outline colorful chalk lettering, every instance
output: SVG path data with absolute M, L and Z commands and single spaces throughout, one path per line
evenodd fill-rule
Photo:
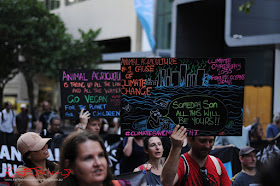
M 120 117 L 120 109 L 121 101 L 120 103 L 121 91 L 121 75 L 120 71 L 107 70 L 107 71 L 100 70 L 78 69 L 69 69 L 65 70 L 60 70 L 60 79 L 62 114 L 63 119 L 69 119 L 74 120 L 79 118 L 79 114 L 82 109 L 89 111 L 91 113 L 91 117 Z
M 190 135 L 228 135 L 230 136 L 241 135 L 244 88 L 245 72 L 245 58 L 121 58 L 121 96 L 122 110 L 121 114 L 122 132 L 122 136 L 147 136 L 158 135 L 163 131 L 172 131 L 176 124 L 184 125 L 190 133 Z

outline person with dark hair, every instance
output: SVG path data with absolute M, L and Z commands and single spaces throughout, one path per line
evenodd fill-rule
M 29 131 L 29 126 L 30 118 L 29 120 L 27 105 L 25 104 L 21 104 L 20 106 L 21 110 L 21 113 L 16 116 L 16 124 L 17 130 L 19 134 L 23 134 Z
M 273 140 L 280 132 L 280 112 L 276 113 L 275 112 L 273 119 L 273 123 L 272 123 L 267 126 L 266 136 L 267 140 Z
M 56 148 L 59 148 L 61 145 L 66 136 L 62 130 L 60 130 L 61 125 L 62 121 L 59 115 L 53 115 L 51 119 L 50 120 L 49 129 L 43 129 L 43 131 L 39 134 L 44 138 L 49 138 L 53 139 L 48 143 L 50 149 L 53 150 Z
M 262 140 L 263 133 L 263 129 L 260 123 L 256 123 L 254 124 L 253 124 L 250 131 L 249 132 L 250 143 L 252 143 L 257 142 Z
M 41 133 L 43 129 L 48 129 L 48 126 L 50 122 L 50 120 L 52 117 L 52 116 L 56 114 L 51 108 L 50 103 L 48 101 L 44 101 L 42 106 L 43 108 L 43 112 L 40 116 L 39 118 L 39 122 L 37 124 L 36 128 L 36 132 Z
M 116 180 L 112 181 L 112 174 L 109 165 L 109 161 L 107 152 L 103 142 L 102 138 L 95 134 L 94 134 L 87 131 L 83 132 L 75 132 L 71 134 L 67 137 L 62 145 L 60 153 L 60 171 L 62 174 L 59 174 L 58 178 L 64 180 L 57 182 L 57 186 L 75 186 L 77 185 L 82 186 L 87 185 L 85 186 L 93 185 L 98 186 L 129 185 L 129 183 L 122 181 Z M 67 178 L 63 178 L 63 174 L 67 174 L 70 169 L 71 173 Z
M 43 130 L 40 135 L 43 137 L 48 138 L 54 138 L 55 136 L 64 135 L 64 133 L 61 129 L 60 131 L 61 123 L 61 119 L 59 115 L 53 115 L 50 119 L 50 126 L 48 130 L 47 129 L 43 129 Z
M 149 159 L 148 162 L 142 165 L 141 165 L 134 169 L 134 172 L 140 171 L 144 171 L 148 170 L 146 177 L 147 185 L 152 186 L 158 186 L 162 185 L 161 182 L 160 177 L 162 170 L 163 164 L 161 161 L 161 160 L 163 153 L 163 149 L 162 142 L 160 138 L 156 136 L 151 136 L 153 137 L 145 137 L 144 140 L 144 151 L 149 155 Z
M 49 185 L 47 186 L 55 185 L 57 174 L 55 174 L 56 168 L 57 170 L 57 165 L 47 160 L 49 156 L 47 143 L 51 138 L 42 138 L 37 134 L 33 132 L 27 132 L 19 137 L 17 143 L 17 147 L 20 152 L 23 156 L 24 165 L 17 168 L 15 175 L 15 185 L 20 186 L 20 185 L 24 186 Z
M 187 137 L 186 128 L 177 125 L 174 129 L 170 137 L 172 144 L 170 152 L 166 162 L 163 167 L 161 178 L 162 184 L 167 186 L 176 185 L 192 185 L 196 186 L 200 185 L 207 186 L 217 186 L 221 185 L 224 186 L 228 186 L 232 184 L 229 178 L 225 168 L 222 162 L 218 158 L 209 155 L 215 140 L 214 136 L 189 136 L 188 141 L 191 147 L 190 151 L 180 156 L 181 150 L 184 140 Z

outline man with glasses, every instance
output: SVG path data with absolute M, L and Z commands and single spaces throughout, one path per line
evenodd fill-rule
M 251 184 L 256 184 L 256 161 L 257 163 L 256 154 L 256 150 L 252 147 L 248 146 L 244 146 L 239 152 L 239 159 L 241 163 L 242 169 L 242 170 L 236 177 L 233 183 L 233 186 L 248 186 Z
M 188 137 L 188 141 L 191 147 L 190 151 L 182 155 L 185 157 L 187 163 L 184 163 L 184 158 L 179 158 L 181 150 L 184 140 L 187 136 L 186 132 L 186 128 L 177 125 L 174 129 L 170 137 L 172 144 L 170 152 L 166 162 L 165 163 L 162 171 L 161 178 L 162 184 L 165 186 L 175 185 L 202 186 L 214 185 L 215 186 L 228 186 L 232 184 L 229 178 L 225 168 L 221 161 L 214 157 L 210 157 L 209 154 L 212 148 L 214 141 L 214 136 L 204 136 Z

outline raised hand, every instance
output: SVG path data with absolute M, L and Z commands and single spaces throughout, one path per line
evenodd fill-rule
M 86 127 L 89 119 L 90 119 L 90 115 L 89 111 L 84 112 L 84 109 L 82 109 L 79 115 L 80 123 L 84 128 Z
M 182 126 L 180 128 L 180 125 L 176 125 L 170 137 L 172 144 L 172 146 L 178 148 L 182 148 L 184 141 L 185 138 L 187 137 L 186 128 Z

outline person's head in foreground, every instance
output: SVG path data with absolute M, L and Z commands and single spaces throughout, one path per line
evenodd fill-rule
M 163 147 L 162 142 L 160 138 L 156 136 L 152 136 L 154 137 L 145 137 L 143 141 L 144 143 L 144 148 L 145 154 L 146 152 L 149 156 L 149 158 L 150 160 L 159 159 L 162 157 L 163 153 Z
M 242 169 L 243 171 L 247 171 L 248 169 L 248 171 L 253 170 L 256 168 L 256 161 L 257 163 L 256 154 L 256 149 L 253 149 L 255 148 L 248 146 L 246 146 L 241 149 L 240 148 L 239 155 L 239 159 L 241 163 Z
M 39 165 L 43 162 L 47 162 L 46 161 L 49 156 L 47 142 L 52 138 L 41 138 L 37 133 L 31 132 L 27 132 L 20 136 L 17 142 L 17 147 L 20 152 L 23 156 L 23 161 L 24 161 L 26 165 L 33 167 Z
M 62 145 L 60 152 L 60 172 L 65 173 L 65 169 L 70 169 L 71 173 L 69 177 L 63 179 L 63 181 L 58 182 L 58 185 L 77 185 L 81 186 L 85 185 L 106 186 L 112 185 L 112 174 L 109 165 L 108 155 L 107 154 L 102 138 L 96 135 L 89 132 L 84 132 L 80 133 L 76 132 L 71 134 L 67 137 Z M 60 174 L 58 178 L 62 178 Z
M 207 156 L 210 152 L 214 144 L 215 138 L 214 136 L 188 136 L 188 142 L 190 145 L 191 146 L 190 153 L 194 156 L 199 159 L 203 159 L 207 157 Z

